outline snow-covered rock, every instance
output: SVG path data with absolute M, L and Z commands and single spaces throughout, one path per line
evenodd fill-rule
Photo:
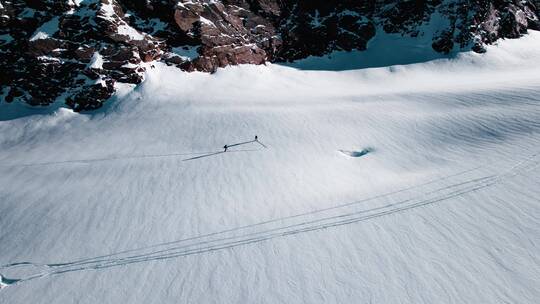
M 0 80 L 0 90 L 6 92 L 3 102 L 21 101 L 34 105 L 46 105 L 56 102 L 65 102 L 79 111 L 98 108 L 113 93 L 115 82 L 137 84 L 142 81 L 148 62 L 162 61 L 188 71 L 215 72 L 218 68 L 241 64 L 262 64 L 268 62 L 289 62 L 313 56 L 323 56 L 334 52 L 365 51 L 376 37 L 387 34 L 401 35 L 404 39 L 417 38 L 416 47 L 426 47 L 444 55 L 472 49 L 477 52 L 485 52 L 485 46 L 503 38 L 518 38 L 530 29 L 540 29 L 538 14 L 538 1 L 447 0 L 413 1 L 382 0 L 378 1 L 249 0 L 191 0 L 169 1 L 156 0 L 134 1 L 123 0 L 29 1 L 3 1 L 0 10 L 0 62 L 3 70 Z M 106 92 L 95 92 L 99 98 L 89 98 L 95 89 L 86 79 L 101 79 L 108 84 Z M 102 55 L 103 61 L 100 69 L 90 68 L 87 64 L 95 51 Z M 196 53 L 185 56 L 176 54 L 178 49 L 197 49 Z

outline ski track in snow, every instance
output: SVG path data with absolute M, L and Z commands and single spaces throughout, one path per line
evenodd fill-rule
M 211 74 L 182 72 L 158 63 L 139 87 L 123 87 L 103 109 L 82 115 L 63 108 L 30 109 L 17 104 L 0 104 L 0 303 L 372 303 L 538 303 L 540 299 L 540 174 L 539 165 L 540 131 L 540 32 L 534 32 L 520 40 L 504 40 L 484 54 L 461 53 L 451 60 L 436 60 L 418 64 L 349 71 L 304 71 L 276 65 L 230 67 Z M 257 134 L 262 142 L 249 141 Z
M 199 236 L 137 249 L 75 261 L 45 264 L 29 262 L 17 262 L 0 266 L 0 271 L 18 267 L 24 267 L 47 268 L 47 271 L 20 278 L 3 278 L 5 286 L 18 284 L 40 278 L 67 273 L 88 270 L 94 270 L 137 263 L 183 257 L 189 255 L 206 253 L 269 240 L 281 237 L 344 225 L 352 224 L 433 204 L 499 184 L 507 179 L 535 169 L 539 163 L 536 159 L 539 154 L 535 154 L 519 162 L 507 171 L 499 174 L 479 177 L 467 177 L 472 173 L 476 172 L 478 168 L 468 170 L 420 185 L 362 200 L 337 206 L 273 220 Z M 411 198 L 374 208 L 354 211 L 342 212 L 342 210 L 357 206 L 362 203 L 382 198 L 391 198 L 392 195 L 403 192 L 413 192 Z M 445 186 L 419 194 L 414 194 L 427 185 L 438 184 L 446 180 L 452 181 L 450 185 Z M 258 229 L 251 232 L 235 235 L 235 232 L 249 230 L 254 228 Z M 334 211 L 338 213 L 333 215 L 324 214 Z M 311 218 L 314 214 L 318 216 Z

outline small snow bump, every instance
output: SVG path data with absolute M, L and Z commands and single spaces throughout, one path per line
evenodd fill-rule
M 356 151 L 354 150 L 338 150 L 338 151 L 347 156 L 352 157 L 360 157 L 372 152 L 373 152 L 374 149 L 372 148 L 364 148 L 364 149 Z

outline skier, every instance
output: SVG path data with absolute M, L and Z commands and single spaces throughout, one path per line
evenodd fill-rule
M 223 149 L 224 147 L 224 152 L 227 152 L 228 147 L 229 146 L 225 145 L 224 145 Z
M 258 141 L 258 137 L 259 136 L 255 135 L 255 141 Z

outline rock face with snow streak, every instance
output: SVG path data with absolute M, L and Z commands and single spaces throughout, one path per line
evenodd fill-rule
M 252 8 L 247 1 L 225 1 L 221 2 L 213 1 L 207 2 L 179 1 L 174 9 L 174 20 L 179 29 L 189 36 L 199 41 L 201 45 L 199 57 L 186 67 L 191 70 L 195 69 L 207 71 L 213 71 L 218 67 L 239 64 L 260 64 L 272 59 L 275 52 L 281 46 L 281 41 L 271 20 L 252 12 Z M 276 4 L 274 9 L 279 10 Z
M 4 94 L 7 103 L 17 99 L 32 105 L 48 105 L 60 97 L 65 97 L 65 102 L 74 109 L 78 111 L 98 108 L 114 91 L 114 82 L 141 83 L 143 69 L 139 64 L 144 60 L 149 61 L 158 59 L 161 52 L 158 40 L 134 29 L 124 21 L 125 16 L 122 7 L 114 0 L 102 0 L 100 1 L 53 1 L 29 2 L 7 1 L 3 4 L 8 21 L 8 25 L 1 34 L 9 40 L 2 46 L 1 63 L 7 72 L 1 80 L 2 89 L 9 89 Z
M 266 62 L 290 61 L 313 55 L 320 56 L 336 50 L 365 50 L 370 40 L 380 31 L 414 37 L 430 35 L 431 47 L 441 53 L 472 49 L 477 52 L 485 52 L 484 45 L 492 43 L 501 38 L 518 38 L 530 29 L 540 29 L 538 1 L 452 0 L 403 1 L 391 0 L 366 1 L 308 0 L 179 0 L 66 0 L 62 1 L 0 0 L 0 63 L 3 69 L 0 79 L 0 94 L 4 102 L 25 102 L 32 105 L 46 105 L 56 102 L 64 102 L 77 111 L 97 109 L 114 93 L 116 82 L 137 84 L 142 81 L 147 62 L 162 61 L 188 71 L 214 71 L 220 67 L 239 64 L 262 64 Z

